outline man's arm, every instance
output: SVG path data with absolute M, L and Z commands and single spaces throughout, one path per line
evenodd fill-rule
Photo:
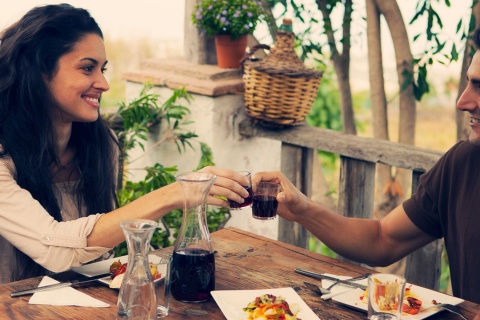
M 281 172 L 264 172 L 255 174 L 253 181 L 253 189 L 259 181 L 273 181 L 282 184 L 282 192 L 276 197 L 279 202 L 277 214 L 288 220 L 298 222 L 338 254 L 346 258 L 374 266 L 386 266 L 396 261 L 417 249 L 429 243 L 435 239 L 415 226 L 409 218 L 401 205 L 396 208 L 380 221 L 371 219 L 348 218 L 336 213 L 327 207 L 313 201 L 300 192 Z

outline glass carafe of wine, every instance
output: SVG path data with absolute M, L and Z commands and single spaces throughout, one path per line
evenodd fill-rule
M 181 184 L 184 194 L 184 208 L 182 224 L 177 238 L 175 242 L 171 270 L 171 294 L 177 300 L 184 302 L 204 302 L 210 300 L 210 293 L 215 287 L 215 265 L 213 249 L 206 219 L 206 199 L 210 189 L 216 179 L 216 175 L 198 172 L 179 174 L 176 179 Z

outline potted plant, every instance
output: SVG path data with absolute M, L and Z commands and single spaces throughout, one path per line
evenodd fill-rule
M 265 11 L 260 1 L 254 0 L 203 0 L 196 5 L 192 18 L 193 23 L 208 36 L 215 38 L 218 66 L 224 68 L 240 68 L 240 61 L 244 55 L 247 44 L 247 35 L 252 34 L 259 22 L 263 21 L 265 15 Z

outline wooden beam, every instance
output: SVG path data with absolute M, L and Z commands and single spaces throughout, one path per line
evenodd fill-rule
M 251 136 L 269 138 L 304 147 L 330 152 L 344 156 L 374 163 L 382 163 L 407 169 L 419 171 L 428 171 L 438 160 L 443 153 L 439 151 L 424 149 L 409 145 L 388 141 L 345 134 L 337 131 L 327 129 L 310 127 L 305 125 L 292 127 L 279 130 L 266 128 L 259 125 L 253 124 L 251 119 L 246 119 L 240 123 L 239 128 L 240 133 L 246 137 Z

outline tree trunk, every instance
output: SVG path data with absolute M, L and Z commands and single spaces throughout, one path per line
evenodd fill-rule
M 376 5 L 375 0 L 366 0 L 367 32 L 368 55 L 369 67 L 370 92 L 372 104 L 373 122 L 373 130 L 374 138 L 389 140 L 387 108 L 387 101 L 385 92 L 381 43 L 381 36 L 380 13 Z M 385 216 L 399 204 L 399 194 L 397 191 L 398 186 L 394 176 L 392 176 L 392 167 L 387 165 L 377 164 L 376 169 L 377 170 L 375 187 L 376 189 L 375 210 L 372 217 L 379 219 Z M 376 268 L 379 272 L 395 273 L 403 276 L 405 268 L 405 261 L 401 261 L 384 268 Z
M 469 65 L 470 65 L 472 57 L 471 53 L 475 51 L 471 49 L 475 47 L 474 46 L 473 42 L 469 37 L 466 42 L 465 46 L 464 53 L 460 75 L 460 80 L 458 89 L 458 93 L 456 101 L 460 98 L 467 85 L 466 73 Z M 456 111 L 457 139 L 457 141 L 467 139 L 470 131 L 468 126 L 469 118 L 469 113 L 457 110 Z M 475 29 L 480 28 L 480 3 L 476 0 L 472 0 L 472 11 L 471 22 L 475 20 L 475 25 L 474 30 L 469 30 L 469 35 L 472 35 Z M 472 25 L 471 23 L 468 25 Z
M 374 138 L 389 140 L 386 96 L 384 84 L 383 67 L 381 44 L 381 37 L 380 14 L 374 0 L 366 0 L 367 37 L 369 72 L 370 94 L 372 105 L 373 131 Z M 390 211 L 387 211 L 390 206 L 385 206 L 392 201 L 386 192 L 384 192 L 384 187 L 392 180 L 391 170 L 391 166 L 379 164 L 375 167 L 377 172 L 375 185 L 376 187 L 375 211 L 373 215 L 376 219 L 384 216 Z
M 350 36 L 352 5 L 352 0 L 345 0 L 344 2 L 345 12 L 344 10 L 342 37 L 341 41 L 342 45 L 342 49 L 341 54 L 337 48 L 332 26 L 328 1 L 324 0 L 316 0 L 317 6 L 322 13 L 325 32 L 327 36 L 329 46 L 331 53 L 331 59 L 333 62 L 339 84 L 340 98 L 340 104 L 344 133 L 356 135 L 357 131 L 354 119 L 353 102 L 349 76 L 350 58 L 350 49 L 351 47 Z
M 410 46 L 405 24 L 400 10 L 398 4 L 395 0 L 375 0 L 378 10 L 384 15 L 392 37 L 395 52 L 397 67 L 397 72 L 400 95 L 399 110 L 400 110 L 399 131 L 399 142 L 406 144 L 413 145 L 415 137 L 416 113 L 416 103 L 413 91 L 413 57 L 411 53 Z M 411 182 L 411 178 L 410 173 L 406 170 L 396 169 L 395 180 L 391 182 L 394 184 L 390 186 L 389 190 L 399 191 L 395 196 L 399 202 L 405 200 L 406 191 Z

